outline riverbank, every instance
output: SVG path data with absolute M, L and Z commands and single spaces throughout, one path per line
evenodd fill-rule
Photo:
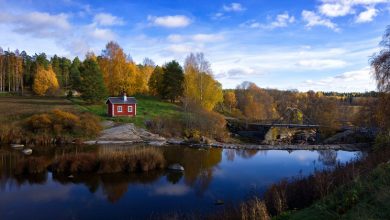
M 353 220 L 364 219 L 390 219 L 390 162 L 380 164 L 377 168 L 376 168 L 366 177 L 357 178 L 353 183 L 345 185 L 339 188 L 333 193 L 308 208 L 298 211 L 286 213 L 275 219 L 280 220 L 296 220 L 303 219 L 324 220 L 349 219 Z
M 104 129 L 96 140 L 85 141 L 84 143 L 90 145 L 104 145 L 111 144 L 116 145 L 146 144 L 155 146 L 179 145 L 200 148 L 213 148 L 234 149 L 257 150 L 336 150 L 355 151 L 363 149 L 366 149 L 371 146 L 367 143 L 353 144 L 328 144 L 306 145 L 299 144 L 293 145 L 265 145 L 251 144 L 229 143 L 224 143 L 208 140 L 203 143 L 194 143 L 181 138 L 170 138 L 168 139 L 156 134 L 154 134 L 142 128 L 140 128 L 131 123 L 115 125 L 112 123 L 107 123 L 105 131 Z

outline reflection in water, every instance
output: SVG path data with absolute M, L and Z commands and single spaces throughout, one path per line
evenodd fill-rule
M 318 151 L 319 155 L 318 157 L 318 161 L 322 162 L 324 165 L 328 166 L 332 166 L 336 165 L 337 161 L 337 151 L 331 150 L 324 150 L 322 151 Z
M 354 152 L 332 151 L 269 151 L 221 149 L 200 150 L 192 148 L 172 146 L 161 148 L 168 164 L 180 163 L 184 168 L 185 172 L 175 172 L 161 170 L 143 173 L 93 174 L 74 174 L 73 179 L 66 175 L 45 172 L 37 175 L 15 175 L 15 169 L 25 156 L 18 151 L 6 148 L 0 149 L 0 219 L 17 218 L 24 218 L 23 213 L 18 213 L 13 209 L 26 203 L 33 213 L 35 209 L 49 206 L 57 209 L 52 210 L 61 211 L 67 204 L 74 204 L 69 215 L 64 215 L 64 218 L 83 217 L 90 218 L 100 211 L 103 216 L 96 215 L 95 217 L 108 217 L 107 213 L 123 219 L 130 218 L 126 210 L 132 209 L 131 217 L 145 218 L 148 213 L 153 212 L 205 210 L 210 210 L 214 201 L 219 198 L 228 201 L 238 202 L 248 196 L 248 192 L 254 187 L 256 192 L 261 192 L 269 185 L 285 177 L 291 177 L 299 174 L 303 176 L 312 173 L 314 167 L 321 168 L 332 166 L 339 162 L 346 162 L 355 156 Z M 56 148 L 36 149 L 31 157 L 39 157 L 49 161 L 63 154 L 74 154 L 87 151 L 93 153 L 103 150 L 96 147 L 86 148 L 79 147 L 75 148 Z M 107 146 L 104 150 L 111 150 Z
M 214 169 L 222 160 L 222 149 L 201 150 L 182 147 L 170 147 L 164 149 L 164 156 L 168 164 L 172 164 L 177 163 L 181 164 L 185 168 L 184 177 L 185 183 L 190 186 L 195 190 L 198 195 L 202 195 L 212 180 Z
M 167 173 L 167 179 L 170 183 L 174 184 L 178 183 L 183 176 L 183 172 L 179 172 L 171 171 Z

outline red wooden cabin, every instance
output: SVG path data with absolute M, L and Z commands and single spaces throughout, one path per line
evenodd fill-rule
M 127 97 L 125 93 L 122 97 L 109 97 L 106 102 L 107 106 L 107 113 L 110 117 L 125 116 L 136 116 L 137 109 L 137 102 L 135 98 L 133 97 Z

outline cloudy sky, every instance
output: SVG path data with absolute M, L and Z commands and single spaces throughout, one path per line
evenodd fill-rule
M 225 88 L 233 88 L 242 81 L 251 81 L 262 87 L 269 88 L 332 91 L 368 91 L 376 88 L 370 75 L 369 60 L 372 55 L 379 50 L 378 44 L 386 26 L 390 24 L 390 0 L 249 0 L 245 1 L 199 0 L 139 0 L 87 1 L 65 0 L 52 1 L 32 0 L 0 0 L 0 45 L 3 49 L 24 50 L 31 54 L 44 52 L 49 56 L 56 54 L 71 58 L 78 56 L 83 57 L 88 50 L 100 54 L 106 43 L 111 40 L 117 41 L 136 62 L 141 62 L 147 56 L 160 65 L 175 58 L 182 63 L 189 52 L 203 52 L 212 65 L 213 73 Z

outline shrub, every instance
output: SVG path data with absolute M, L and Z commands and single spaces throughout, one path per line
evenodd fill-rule
M 390 132 L 389 130 L 388 134 L 384 133 L 378 134 L 376 138 L 375 139 L 374 150 L 378 151 L 379 150 L 386 148 L 390 148 Z
M 80 120 L 80 118 L 74 114 L 69 112 L 67 112 L 63 111 L 56 109 L 52 111 L 52 116 L 53 124 L 56 125 L 60 126 L 65 130 L 71 132 L 72 132 L 75 127 L 79 126 Z
M 50 131 L 52 127 L 52 121 L 51 117 L 47 114 L 38 114 L 30 117 L 27 121 L 27 125 L 29 129 L 33 132 L 40 132 L 45 133 Z
M 97 135 L 101 131 L 102 127 L 100 124 L 100 121 L 98 117 L 87 113 L 81 114 L 81 116 L 77 116 L 76 114 L 56 109 L 49 113 L 38 114 L 34 115 L 27 119 L 24 124 L 24 128 L 26 132 L 31 134 L 31 140 L 25 142 L 32 142 L 38 144 L 63 143 L 67 143 L 73 141 L 73 138 L 84 137 L 92 137 Z M 5 134 L 0 130 L 0 138 Z M 23 138 L 28 139 L 27 136 Z
M 146 127 L 151 131 L 155 133 L 159 134 L 165 137 L 175 137 L 182 136 L 184 128 L 184 124 L 182 119 L 181 118 L 167 117 L 156 117 L 150 121 L 146 122 Z
M 250 200 L 247 202 L 241 204 L 240 207 L 241 220 L 250 220 L 254 219 L 261 220 L 269 220 L 271 219 L 268 213 L 267 208 L 264 202 L 258 199 L 259 198 L 255 198 L 251 200 Z
M 80 121 L 79 125 L 80 130 L 83 135 L 83 136 L 90 137 L 96 136 L 102 129 L 102 125 L 100 124 L 100 120 L 97 116 L 87 113 L 85 113 L 80 116 Z

